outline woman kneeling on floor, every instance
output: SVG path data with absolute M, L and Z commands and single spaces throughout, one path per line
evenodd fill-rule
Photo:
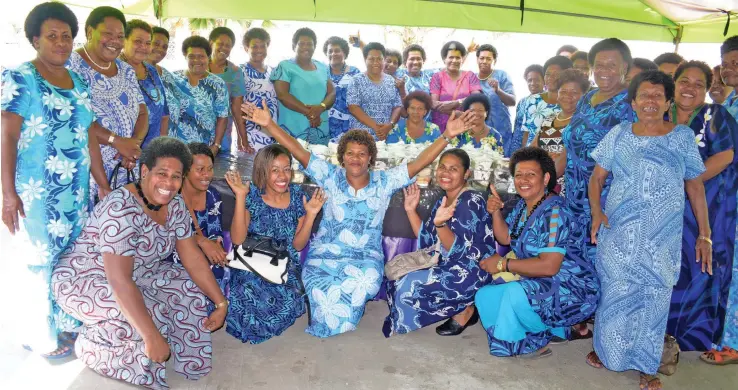
M 487 332 L 491 354 L 497 356 L 510 356 L 525 355 L 529 357 L 550 356 L 553 352 L 546 346 L 553 340 L 565 339 L 568 328 L 589 318 L 596 309 L 598 285 L 593 265 L 564 256 L 569 233 L 569 216 L 562 207 L 563 200 L 552 191 L 557 182 L 554 162 L 545 150 L 535 147 L 525 147 L 514 153 L 510 162 L 510 170 L 513 175 L 516 191 L 522 198 L 505 220 L 502 214 L 503 203 L 492 185 L 486 208 L 492 215 L 494 235 L 499 244 L 511 246 L 512 252 L 504 258 L 497 254 L 481 261 L 480 266 L 492 275 L 494 284 L 484 287 L 477 293 L 475 301 L 483 325 Z

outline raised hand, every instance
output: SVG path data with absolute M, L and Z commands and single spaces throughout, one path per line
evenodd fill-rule
M 303 197 L 303 204 L 305 208 L 307 214 L 313 216 L 317 215 L 322 208 L 327 198 L 325 191 L 321 188 L 316 189 L 311 198 L 309 202 L 304 194 Z
M 446 222 L 453 217 L 455 211 L 456 205 L 458 201 L 457 201 L 450 205 L 446 205 L 447 201 L 447 197 L 444 196 L 441 202 L 441 206 L 437 210 L 433 222 L 437 226 L 442 224 Z
M 3 196 L 2 220 L 12 235 L 16 232 L 20 230 L 20 218 L 26 218 L 23 207 L 23 203 L 20 197 L 17 193 L 11 193 L 13 194 Z
M 597 234 L 599 230 L 601 225 L 603 225 L 607 228 L 610 227 L 608 218 L 603 211 L 599 210 L 593 210 L 592 213 L 591 238 L 591 243 L 597 245 Z
M 405 89 L 405 85 L 406 81 L 405 78 L 395 78 L 395 84 L 396 88 L 400 91 L 404 91 Z
M 490 194 L 487 200 L 486 208 L 489 214 L 492 214 L 494 217 L 494 214 L 501 211 L 504 207 L 504 203 L 494 187 L 494 184 L 490 184 L 489 189 L 490 187 Z
M 404 197 L 404 209 L 408 212 L 414 212 L 419 205 L 420 197 L 420 189 L 417 184 L 413 183 L 413 184 L 403 189 Z
M 252 103 L 248 102 L 243 103 L 241 107 L 243 115 L 243 120 L 250 121 L 262 127 L 266 127 L 272 122 L 272 118 L 265 99 L 262 99 L 262 108 L 259 107 Z
M 499 90 L 499 81 L 491 77 L 490 77 L 487 82 L 492 88 L 495 93 L 497 93 Z
M 237 197 L 241 198 L 245 198 L 248 194 L 250 189 L 250 182 L 242 182 L 241 176 L 238 172 L 232 171 L 228 171 L 225 175 L 226 182 Z
M 472 111 L 468 111 L 463 113 L 460 113 L 456 111 L 453 111 L 450 116 L 445 129 L 445 134 L 452 138 L 457 136 L 463 133 L 472 127 L 472 122 L 474 121 L 475 115 Z

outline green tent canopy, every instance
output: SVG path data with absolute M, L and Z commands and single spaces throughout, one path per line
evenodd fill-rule
M 670 42 L 722 42 L 727 36 L 738 35 L 738 20 L 731 22 L 738 14 L 738 0 L 701 0 L 699 5 L 695 0 L 426 0 L 282 0 L 265 1 L 243 0 L 68 0 L 68 4 L 89 7 L 108 5 L 120 8 L 127 14 L 161 17 L 291 20 L 428 27 L 444 27 L 477 30 L 546 34 L 587 37 L 617 37 L 622 39 Z

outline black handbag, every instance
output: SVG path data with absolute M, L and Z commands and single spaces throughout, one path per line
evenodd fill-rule
M 248 271 L 253 273 L 265 280 L 274 284 L 285 284 L 287 280 L 289 257 L 288 246 L 281 241 L 268 237 L 255 235 L 251 235 L 240 245 L 234 245 L 232 253 L 234 257 L 230 261 L 228 266 L 232 268 Z
M 133 171 L 125 168 L 122 165 L 122 160 L 114 168 L 108 178 L 108 183 L 112 191 L 116 189 L 136 181 L 135 175 Z M 120 169 L 124 169 L 126 172 L 126 183 L 118 183 L 118 173 Z M 99 195 L 97 192 L 94 196 L 95 204 L 99 203 Z

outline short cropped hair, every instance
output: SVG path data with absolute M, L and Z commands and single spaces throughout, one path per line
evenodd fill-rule
M 169 31 L 161 27 L 155 26 L 152 29 L 152 36 L 155 34 L 159 34 L 164 35 L 169 41 L 170 37 Z
M 350 51 L 350 47 L 347 41 L 341 37 L 335 36 L 330 36 L 325 42 L 323 46 L 323 52 L 327 57 L 328 53 L 328 50 L 331 45 L 337 45 L 341 50 L 346 58 L 348 57 Z
M 387 49 L 386 52 L 385 59 L 389 57 L 395 57 L 397 60 L 398 64 L 402 64 L 402 60 L 403 58 L 401 53 L 397 50 L 391 49 Z
M 631 104 L 635 99 L 639 88 L 642 83 L 647 82 L 656 85 L 663 85 L 665 93 L 666 102 L 672 102 L 675 94 L 675 84 L 673 78 L 665 73 L 657 70 L 652 70 L 639 73 L 631 82 L 631 83 L 628 87 L 628 100 Z
M 678 67 L 674 75 L 674 80 L 678 79 L 684 71 L 691 68 L 695 68 L 700 70 L 704 73 L 706 82 L 706 88 L 709 90 L 712 85 L 713 81 L 713 71 L 708 64 L 702 61 L 692 60 L 690 61 L 682 62 Z
M 138 19 L 134 19 L 127 22 L 125 29 L 125 38 L 129 38 L 132 32 L 136 29 L 140 29 L 146 32 L 151 36 L 152 34 L 152 29 L 150 25 L 146 22 L 142 20 Z
M 92 10 L 87 19 L 86 18 L 85 28 L 90 27 L 95 30 L 99 24 L 103 22 L 105 18 L 112 17 L 119 20 L 123 25 L 125 29 L 126 23 L 125 17 L 121 11 L 115 8 L 107 6 L 101 6 Z
M 660 66 L 665 63 L 670 64 L 679 64 L 683 62 L 684 58 L 680 55 L 676 53 L 672 52 L 667 52 L 658 56 L 654 59 L 654 63 L 658 66 Z
M 561 88 L 564 84 L 572 82 L 576 83 L 580 86 L 581 90 L 585 93 L 590 89 L 591 84 L 587 75 L 577 70 L 572 68 L 573 69 L 567 69 L 560 73 L 559 73 L 555 88 L 557 90 Z
M 380 51 L 383 57 L 385 57 L 387 52 L 386 51 L 385 47 L 381 43 L 375 42 L 370 42 L 369 44 L 365 45 L 363 49 L 362 48 L 362 53 L 365 60 L 368 56 L 370 51 L 375 50 L 376 50 Z
M 492 53 L 493 57 L 493 58 L 496 62 L 498 59 L 498 52 L 496 48 L 493 45 L 489 44 L 483 44 L 477 48 L 476 53 L 477 58 L 480 56 L 481 52 L 488 51 Z
M 566 52 L 573 53 L 579 50 L 574 46 L 572 45 L 564 45 L 558 49 L 556 53 L 556 55 L 561 55 L 562 52 Z
M 341 136 L 337 150 L 339 163 L 343 165 L 344 161 L 344 157 L 349 143 L 354 143 L 367 146 L 370 157 L 370 162 L 369 166 L 373 167 L 376 161 L 377 155 L 377 150 L 376 143 L 373 136 L 368 131 L 361 129 L 351 129 Z
M 185 177 L 189 171 L 192 164 L 192 155 L 187 146 L 181 141 L 172 137 L 164 136 L 153 139 L 142 151 L 140 158 L 140 166 L 143 167 L 144 165 L 150 169 L 155 167 L 159 159 L 164 158 L 176 158 L 182 163 L 183 169 L 182 173 Z
M 460 148 L 454 148 L 445 151 L 440 155 L 439 161 L 443 160 L 447 156 L 454 156 L 458 158 L 461 162 L 464 169 L 464 174 L 470 169 L 471 165 L 471 161 L 469 156 L 467 152 Z
M 200 36 L 190 36 L 183 41 L 182 46 L 182 52 L 184 56 L 187 56 L 187 52 L 189 48 L 202 48 L 210 58 L 212 51 L 211 47 L 208 41 L 204 38 Z
M 234 32 L 230 29 L 226 27 L 216 27 L 210 32 L 208 40 L 211 42 L 217 41 L 215 40 L 222 35 L 226 35 L 231 39 L 232 45 L 235 45 L 236 41 L 235 40 L 235 36 Z
M 204 143 L 198 142 L 193 142 L 186 145 L 193 157 L 196 155 L 204 155 L 210 158 L 213 163 L 215 158 L 215 157 L 212 151 L 208 145 Z
M 299 29 L 294 32 L 292 39 L 292 49 L 294 50 L 298 43 L 300 37 L 307 37 L 312 40 L 314 45 L 317 45 L 317 37 L 314 31 L 309 28 L 305 27 Z
M 568 57 L 564 56 L 557 55 L 547 60 L 543 66 L 543 73 L 544 77 L 548 68 L 555 65 L 559 66 L 562 71 L 568 69 L 573 68 L 573 62 Z
M 544 67 L 538 64 L 533 64 L 526 67 L 526 68 L 524 72 L 524 78 L 527 79 L 528 74 L 532 72 L 536 72 L 540 74 L 543 79 L 544 75 Z
M 616 50 L 620 53 L 627 66 L 626 68 L 626 72 L 630 70 L 633 62 L 631 52 L 626 43 L 619 39 L 615 38 L 609 38 L 597 42 L 590 50 L 588 54 L 588 58 L 590 66 L 594 66 L 595 59 L 597 54 L 602 51 Z
M 441 52 L 441 56 L 444 61 L 447 58 L 448 52 L 454 50 L 460 51 L 462 57 L 465 57 L 467 55 L 467 51 L 464 45 L 457 41 L 449 41 L 442 46 Z
M 588 53 L 584 51 L 576 51 L 569 57 L 572 62 L 576 61 L 577 60 L 583 60 L 588 63 Z
M 411 101 L 414 100 L 418 101 L 424 104 L 426 111 L 430 112 L 432 108 L 432 101 L 431 96 L 427 93 L 421 90 L 416 90 L 406 95 L 405 99 L 403 101 L 403 106 L 406 111 L 409 107 Z
M 242 40 L 242 44 L 247 46 L 250 45 L 250 41 L 254 39 L 259 39 L 265 42 L 268 47 L 270 43 L 270 35 L 265 29 L 256 27 L 257 28 L 250 28 L 244 35 Z
M 426 59 L 426 53 L 422 46 L 421 46 L 417 44 L 411 44 L 404 49 L 403 54 L 403 63 L 406 63 L 408 59 L 410 51 L 419 51 L 424 62 Z
M 472 104 L 479 103 L 483 105 L 486 112 L 485 120 L 487 120 L 490 114 L 490 103 L 488 98 L 485 94 L 481 93 L 474 93 L 465 98 L 462 103 L 462 110 L 465 111 L 469 110 Z
M 738 50 L 738 35 L 729 38 L 724 41 L 721 46 L 720 49 L 721 57 L 729 52 Z
M 633 59 L 633 66 L 638 68 L 642 71 L 654 70 L 658 70 L 658 65 L 657 65 L 652 61 L 648 59 L 642 58 L 637 58 Z
M 529 147 L 531 146 L 519 149 L 512 154 L 509 165 L 510 173 L 513 177 L 515 174 L 515 169 L 519 163 L 527 161 L 536 161 L 542 169 L 544 176 L 547 172 L 550 176 L 549 181 L 547 184 L 547 188 L 549 192 L 553 191 L 557 183 L 557 177 L 555 164 L 548 152 L 538 147 Z
M 30 11 L 25 20 L 24 27 L 25 35 L 30 43 L 33 44 L 33 38 L 41 36 L 41 27 L 46 20 L 53 19 L 66 23 L 70 27 L 72 38 L 75 38 L 78 32 L 78 21 L 74 13 L 64 4 L 57 2 L 46 2 L 36 6 Z

